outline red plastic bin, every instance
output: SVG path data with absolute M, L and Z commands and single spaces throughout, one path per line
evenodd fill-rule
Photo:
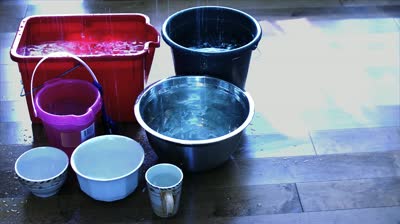
M 148 16 L 138 13 L 120 13 L 116 14 L 90 14 L 33 16 L 25 18 L 21 22 L 10 51 L 10 55 L 13 61 L 17 62 L 22 79 L 25 95 L 32 123 L 41 123 L 40 119 L 34 116 L 30 99 L 30 88 L 31 76 L 36 65 L 44 55 L 27 55 L 22 49 L 28 46 L 37 45 L 52 42 L 75 42 L 84 45 L 100 43 L 127 42 L 143 43 L 142 48 L 135 52 L 88 53 L 72 52 L 86 62 L 96 75 L 103 88 L 103 100 L 108 114 L 114 121 L 123 122 L 130 122 L 135 121 L 132 109 L 136 99 L 143 89 L 147 81 L 156 48 L 160 46 L 160 33 L 150 24 Z M 59 57 L 48 61 L 39 67 L 32 87 L 39 87 L 45 82 L 59 76 L 76 65 L 71 58 Z M 78 68 L 68 74 L 69 78 L 76 78 L 91 81 L 91 77 L 83 67 Z

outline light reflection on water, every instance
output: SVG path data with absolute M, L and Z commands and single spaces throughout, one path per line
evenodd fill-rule
M 17 50 L 18 53 L 25 56 L 41 56 L 56 52 L 67 52 L 72 53 L 76 55 L 104 55 L 127 54 L 133 54 L 144 49 L 144 43 L 140 42 L 132 41 L 106 41 L 98 42 L 76 41 L 57 41 L 47 42 L 39 44 L 25 46 Z
M 221 43 L 213 44 L 206 42 L 203 43 L 195 46 L 189 47 L 190 49 L 202 52 L 208 53 L 212 53 L 225 52 L 240 47 L 241 45 L 233 43 Z M 214 42 L 216 42 L 215 40 Z
M 165 92 L 156 100 L 151 101 L 147 107 L 149 109 L 143 113 L 145 122 L 154 130 L 164 135 L 178 139 L 189 140 L 203 140 L 222 136 L 233 131 L 243 123 L 246 117 L 245 110 L 240 102 L 229 93 L 217 89 L 212 87 L 195 87 L 186 87 L 174 88 L 170 91 Z

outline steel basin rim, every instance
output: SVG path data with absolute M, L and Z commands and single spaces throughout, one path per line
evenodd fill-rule
M 162 85 L 166 80 L 182 77 L 187 77 L 192 78 L 200 76 L 175 76 L 173 77 L 169 77 L 158 81 L 147 88 L 139 95 L 136 102 L 134 106 L 134 113 L 136 117 L 138 123 L 144 128 L 147 133 L 160 139 L 169 142 L 181 145 L 197 145 L 195 146 L 212 144 L 224 141 L 237 135 L 245 129 L 249 125 L 253 118 L 255 111 L 254 101 L 250 94 L 244 90 L 240 90 L 241 92 L 246 98 L 248 102 L 248 113 L 246 118 L 244 122 L 237 128 L 233 131 L 221 136 L 214 138 L 198 140 L 189 140 L 179 139 L 167 136 L 159 133 L 146 124 L 141 115 L 140 110 L 140 104 L 141 100 L 146 94 L 148 92 L 154 87 L 158 85 Z M 201 78 L 220 80 L 218 81 L 227 82 L 222 80 L 211 77 L 207 77 L 205 76 Z M 232 85 L 234 84 L 228 83 Z M 240 89 L 239 87 L 236 88 Z

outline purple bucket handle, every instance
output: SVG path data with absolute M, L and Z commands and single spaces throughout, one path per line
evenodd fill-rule
M 81 63 L 88 71 L 91 75 L 96 84 L 97 83 L 98 83 L 97 77 L 95 75 L 88 65 L 81 59 L 75 55 L 72 54 L 67 52 L 53 52 L 55 53 L 51 53 L 43 57 L 37 64 L 32 74 L 30 86 L 30 90 L 31 96 L 32 106 L 34 113 L 35 117 L 37 117 L 37 112 L 34 101 L 33 90 L 33 83 L 36 72 L 40 65 L 46 60 L 50 58 L 52 58 L 67 57 L 72 58 Z

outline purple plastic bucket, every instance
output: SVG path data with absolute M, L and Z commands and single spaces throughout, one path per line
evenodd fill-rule
M 31 92 L 32 103 L 35 115 L 41 119 L 44 126 L 48 141 L 50 145 L 61 149 L 70 157 L 74 149 L 81 143 L 90 138 L 95 136 L 95 126 L 97 115 L 102 106 L 102 99 L 99 90 L 91 83 L 87 81 L 75 79 L 63 79 L 57 78 L 46 82 L 33 99 L 33 92 Z M 97 82 L 95 75 L 85 63 L 79 58 L 73 55 L 67 54 L 62 55 L 72 57 L 84 65 L 92 76 L 95 82 Z M 52 54 L 42 59 L 37 65 L 32 75 L 31 84 L 32 85 L 36 71 L 40 64 L 48 58 L 56 56 Z

